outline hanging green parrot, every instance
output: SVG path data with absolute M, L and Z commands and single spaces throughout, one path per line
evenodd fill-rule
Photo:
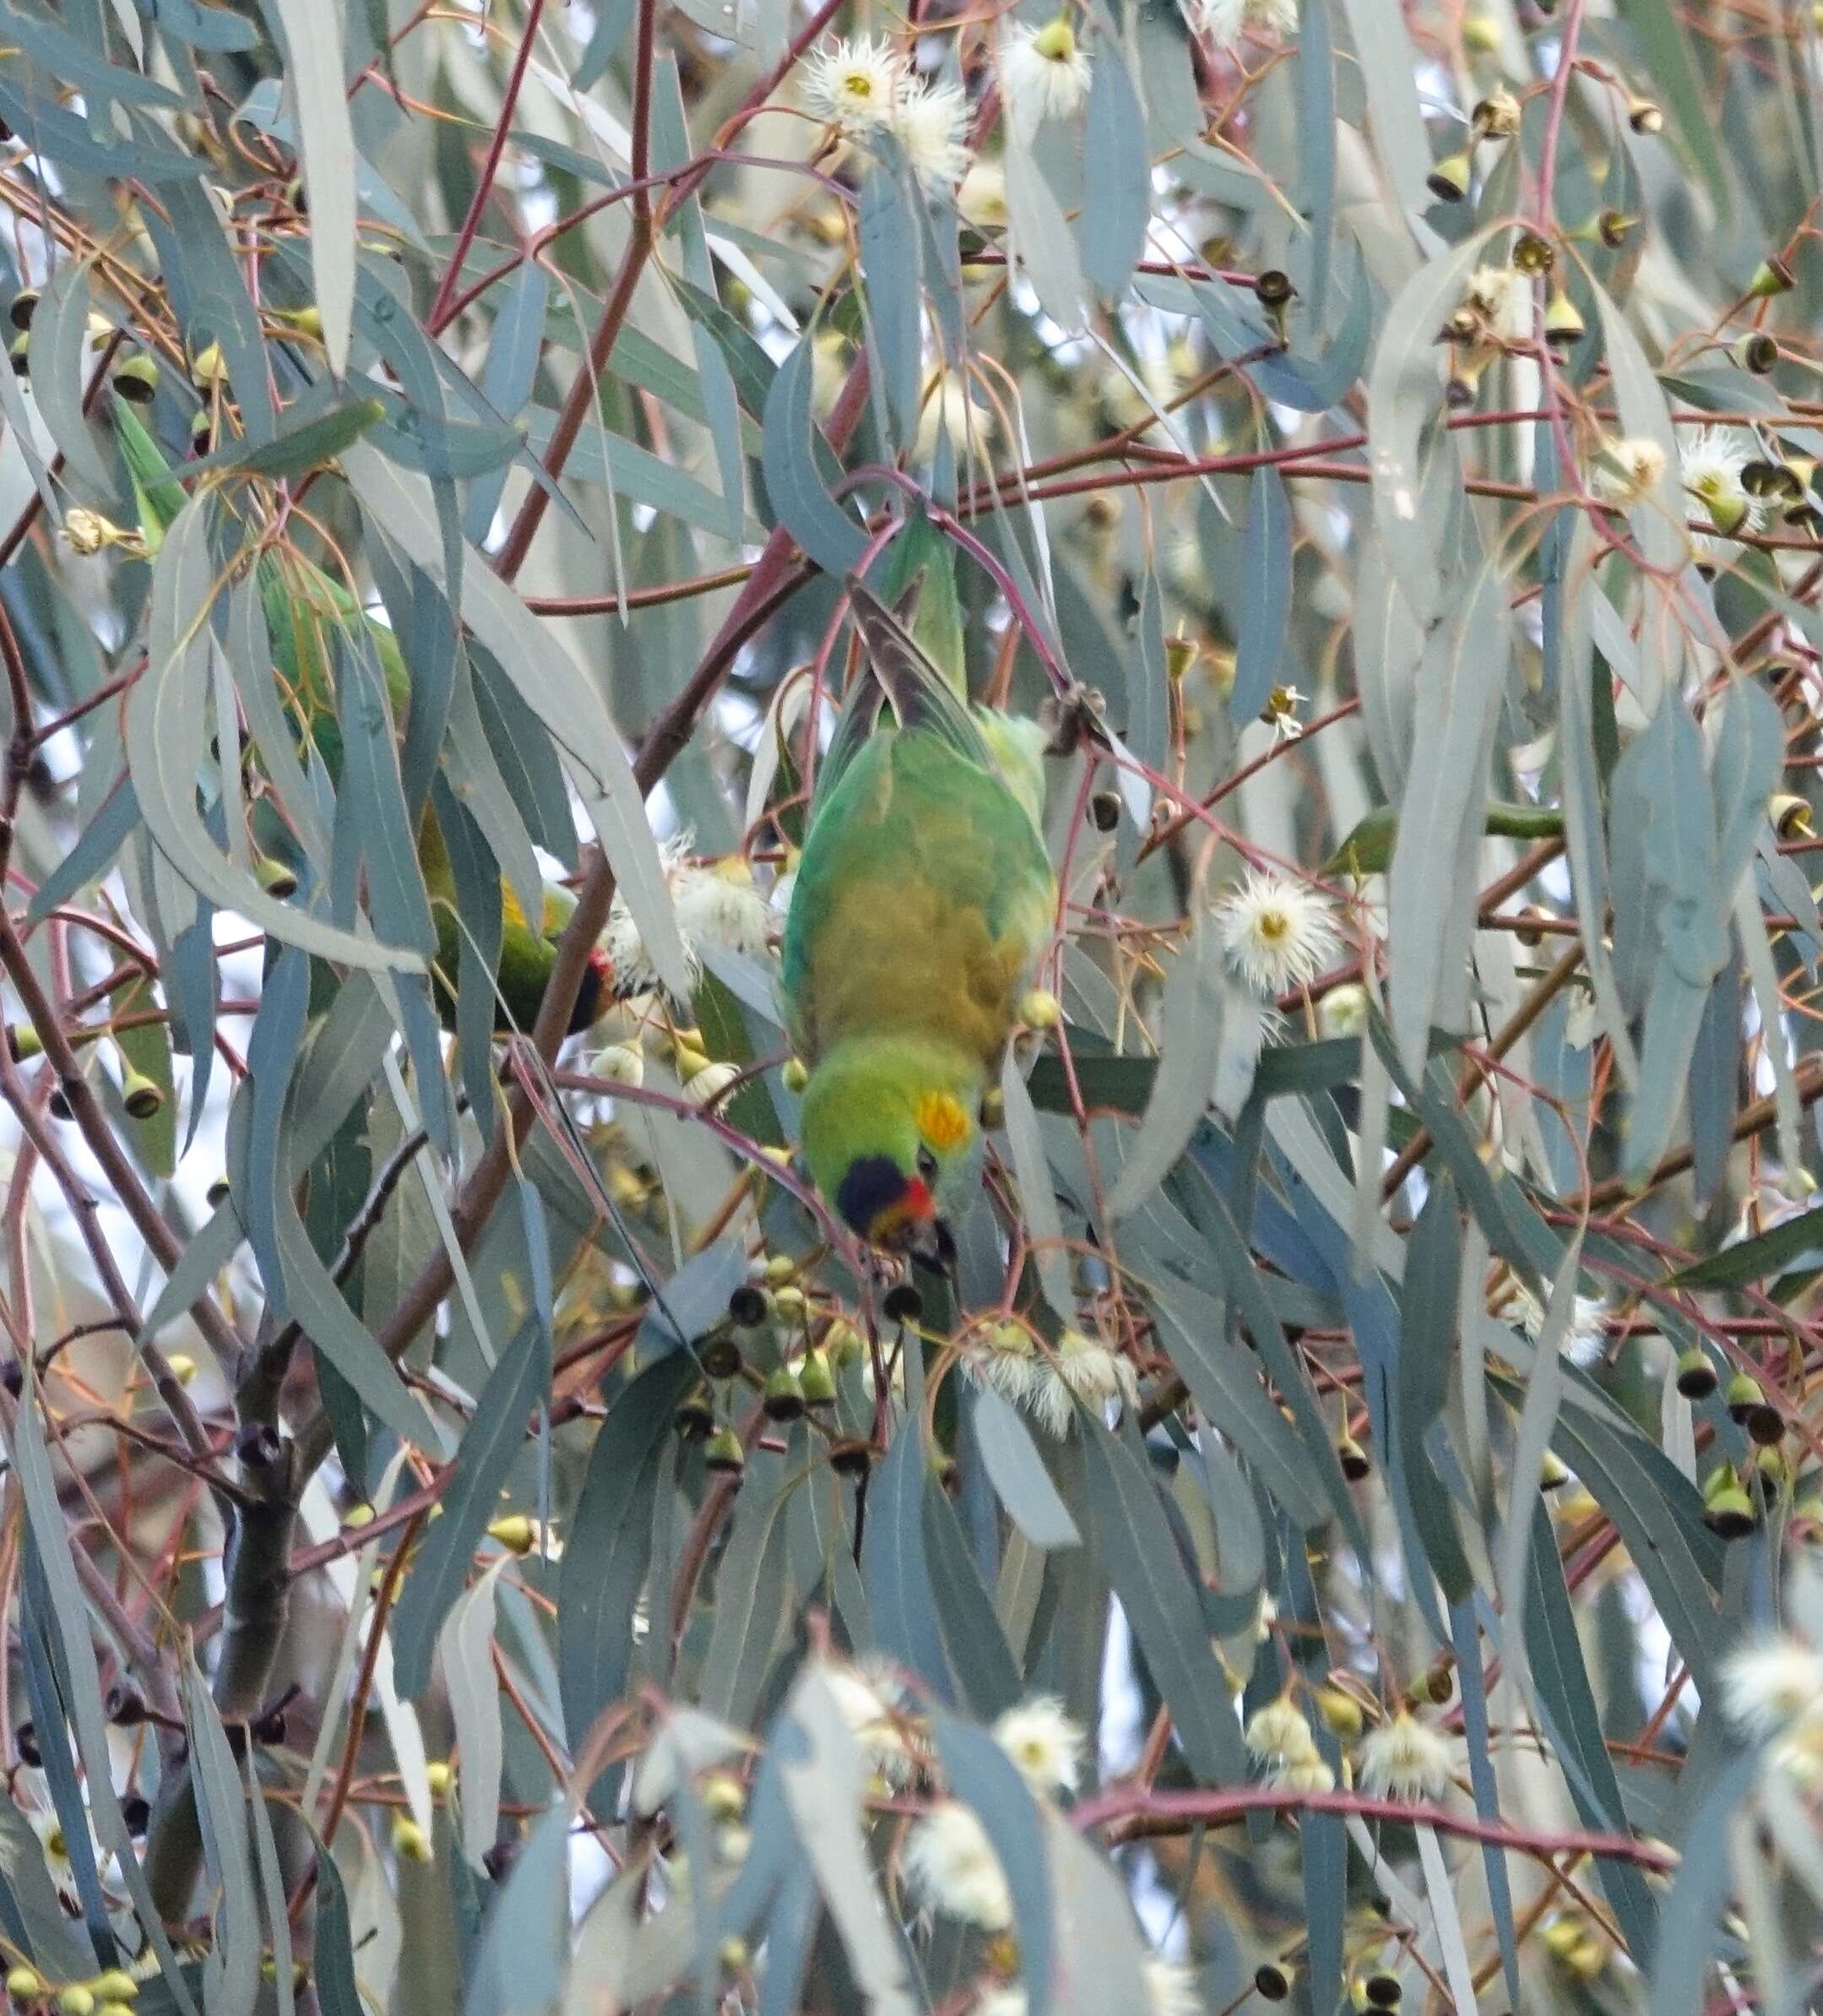
M 410 698 L 410 677 L 393 630 L 366 616 L 352 595 L 328 573 L 290 548 L 269 548 L 261 555 L 256 573 L 274 665 L 282 680 L 288 712 L 303 740 L 313 742 L 333 780 L 339 778 L 342 753 L 328 633 L 335 628 L 364 622 L 383 670 L 395 724 L 402 733 Z M 557 942 L 576 905 L 572 894 L 557 884 L 545 883 L 540 925 L 534 930 L 513 892 L 502 883 L 502 948 L 496 975 L 495 1028 L 530 1030 L 556 962 Z M 128 403 L 115 399 L 116 432 L 133 485 L 147 550 L 154 552 L 187 500 L 162 449 Z M 437 955 L 432 985 L 440 1019 L 450 1030 L 455 1027 L 455 982 L 461 943 L 453 878 L 445 840 L 428 806 L 418 829 L 418 856 L 437 931 Z M 600 949 L 593 950 L 567 1028 L 575 1034 L 594 1024 L 610 993 L 611 965 Z
M 1042 736 L 1036 725 L 963 701 L 889 610 L 858 584 L 850 589 L 851 609 L 870 659 L 846 707 L 822 771 L 784 932 L 783 983 L 792 1041 L 809 1071 L 800 1115 L 804 1159 L 822 1196 L 860 1237 L 885 1249 L 947 1255 L 950 1223 L 963 1211 L 979 1171 L 981 1100 L 998 1069 L 1034 968 L 1054 928 L 1057 891 L 1039 829 L 1043 797 Z M 890 700 L 895 724 L 880 720 L 882 701 Z
M 502 882 L 502 948 L 495 976 L 495 1029 L 529 1033 L 535 1021 L 556 961 L 558 943 L 576 906 L 576 898 L 562 885 L 545 882 L 539 928 L 532 929 L 513 891 Z M 427 807 L 419 829 L 418 855 L 431 902 L 438 943 L 432 984 L 441 1019 L 453 1030 L 455 1018 L 455 986 L 462 939 L 452 872 L 441 828 Z M 611 997 L 612 965 L 599 946 L 591 951 L 567 1026 L 571 1035 L 591 1027 Z

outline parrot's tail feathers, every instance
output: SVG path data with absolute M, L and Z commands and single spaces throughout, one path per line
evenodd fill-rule
M 850 610 L 877 678 L 885 689 L 903 729 L 926 729 L 939 734 L 968 759 L 991 769 L 992 758 L 971 715 L 936 666 L 916 643 L 895 613 L 859 583 L 849 586 Z

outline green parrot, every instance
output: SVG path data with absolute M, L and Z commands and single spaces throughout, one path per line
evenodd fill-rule
M 327 573 L 290 548 L 268 548 L 258 562 L 257 576 L 275 667 L 301 738 L 313 741 L 333 778 L 339 775 L 341 748 L 327 635 L 332 628 L 364 621 L 382 666 L 395 723 L 402 732 L 410 698 L 410 677 L 393 630 L 363 614 L 354 597 Z M 535 1021 L 556 957 L 556 943 L 575 907 L 575 898 L 560 885 L 545 883 L 539 927 L 533 930 L 513 892 L 502 883 L 502 948 L 496 975 L 495 1028 L 529 1031 Z M 116 397 L 116 432 L 132 481 L 148 552 L 155 552 L 186 499 L 161 448 L 129 403 Z M 419 825 L 417 852 L 438 937 L 433 990 L 440 1018 L 447 1028 L 455 1027 L 455 982 L 460 945 L 453 877 L 443 834 L 428 806 Z M 567 1027 L 572 1035 L 592 1025 L 611 995 L 611 965 L 600 948 L 594 949 Z
M 850 588 L 852 614 L 870 658 L 838 727 L 819 779 L 783 940 L 783 986 L 792 1043 L 809 1070 L 800 1115 L 804 1159 L 822 1197 L 860 1238 L 889 1251 L 950 1255 L 949 1225 L 963 1213 L 979 1173 L 981 1100 L 997 1073 L 1026 987 L 1055 925 L 1057 891 L 1039 828 L 1044 789 L 1041 732 L 1035 725 L 963 702 L 888 608 L 858 584 Z M 897 725 L 880 721 L 882 700 L 889 700 Z

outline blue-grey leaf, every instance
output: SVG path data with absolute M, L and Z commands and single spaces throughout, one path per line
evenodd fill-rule
M 535 1323 L 526 1323 L 504 1347 L 480 1394 L 474 1419 L 457 1454 L 454 1475 L 441 1502 L 444 1516 L 431 1524 L 405 1582 L 395 1616 L 394 1638 L 399 1690 L 406 1698 L 415 1698 L 426 1685 L 437 1632 L 466 1577 L 473 1551 L 494 1512 L 499 1492 L 528 1429 L 531 1410 L 549 1391 L 550 1346 Z
M 1259 715 L 1276 680 L 1283 648 L 1290 606 L 1293 527 L 1289 503 L 1283 480 L 1276 468 L 1264 465 L 1255 471 L 1250 482 L 1250 506 L 1244 545 L 1244 589 L 1236 618 L 1238 628 L 1236 667 L 1229 709 L 1232 718 L 1242 721 Z
M 770 508 L 811 560 L 838 579 L 850 573 L 865 550 L 866 541 L 857 523 L 833 500 L 817 466 L 811 406 L 814 361 L 813 339 L 806 334 L 783 362 L 768 393 L 763 419 L 762 465 Z

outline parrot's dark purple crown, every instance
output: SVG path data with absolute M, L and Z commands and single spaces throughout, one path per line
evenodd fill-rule
M 873 1155 L 859 1158 L 850 1165 L 839 1186 L 836 1198 L 837 1209 L 851 1230 L 865 1239 L 879 1215 L 901 1200 L 911 1180 L 890 1156 Z

